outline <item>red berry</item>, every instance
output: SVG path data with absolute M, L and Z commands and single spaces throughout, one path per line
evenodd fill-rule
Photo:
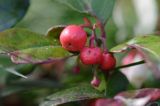
M 91 82 L 91 85 L 94 87 L 98 87 L 99 86 L 101 81 L 100 80 L 97 76 L 94 76 Z
M 106 71 L 113 69 L 114 68 L 116 64 L 116 60 L 114 56 L 110 53 L 105 53 L 105 51 L 102 55 L 101 65 L 100 66 L 102 70 L 108 70 Z
M 64 29 L 61 33 L 60 36 L 60 40 L 62 47 L 69 51 L 73 51 L 74 52 L 79 51 L 84 47 L 87 40 L 87 34 L 83 29 L 83 28 L 77 25 L 70 25 L 65 28 Z
M 83 64 L 89 65 L 96 64 L 100 64 L 101 60 L 102 53 L 100 48 L 96 47 L 84 47 L 80 53 L 80 58 Z

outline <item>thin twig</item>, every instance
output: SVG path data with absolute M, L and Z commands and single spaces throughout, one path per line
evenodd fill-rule
M 146 62 L 143 60 L 138 62 L 137 62 L 125 65 L 116 67 L 115 70 L 123 68 L 125 68 L 137 65 L 144 64 Z
M 101 32 L 101 38 L 103 45 L 104 52 L 108 52 L 108 49 L 106 43 L 107 36 L 105 30 L 105 25 L 103 25 L 103 24 L 97 17 L 96 21 L 97 19 L 97 25 L 99 28 Z

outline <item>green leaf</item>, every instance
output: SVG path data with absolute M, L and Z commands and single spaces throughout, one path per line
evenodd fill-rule
M 111 15 L 115 2 L 115 0 L 101 0 L 101 2 L 98 1 L 100 0 L 57 0 L 60 2 L 66 5 L 79 12 L 83 13 L 87 13 L 93 16 L 95 16 L 103 22 L 101 23 L 105 23 Z
M 0 0 L 0 31 L 4 30 L 11 27 L 17 23 L 18 21 L 22 19 L 27 11 L 27 10 L 29 6 L 29 0 Z
M 154 77 L 156 78 L 160 78 L 160 66 L 159 68 L 160 62 L 160 51 L 159 47 L 160 43 L 160 38 L 159 36 L 149 35 L 147 36 L 142 36 L 136 37 L 129 41 L 123 44 L 121 44 L 111 49 L 112 52 L 121 52 L 126 50 L 130 47 L 137 49 L 137 50 L 141 55 L 147 64 L 148 68 L 149 66 L 153 72 Z
M 45 37 L 41 35 L 24 29 L 20 29 L 14 28 L 15 29 L 10 29 L 3 32 L 0 32 L 0 53 L 5 53 L 11 56 L 12 61 L 16 63 L 40 63 L 45 61 L 49 61 L 58 60 L 71 55 L 70 54 L 70 53 L 59 46 L 55 46 L 56 45 L 58 45 L 57 42 L 53 42 L 46 37 Z M 54 46 L 52 46 L 53 44 Z
M 104 24 L 106 22 L 111 15 L 112 13 L 115 2 L 115 0 L 101 0 L 101 2 L 98 0 L 91 0 L 92 10 L 92 11 Z
M 6 51 L 11 52 L 17 50 L 31 48 L 38 47 L 47 46 L 52 44 L 48 39 L 44 37 L 40 34 L 35 33 L 27 30 L 26 29 L 14 28 L 13 29 L 9 29 L 2 32 L 0 32 L 0 51 Z
M 71 10 L 73 9 L 68 8 L 55 0 L 31 0 L 31 4 L 29 9 L 25 17 L 17 24 L 16 23 L 16 27 L 25 28 L 29 29 L 29 30 L 43 34 L 45 34 L 48 29 L 54 25 L 65 24 L 82 23 L 83 21 L 83 17 L 86 17 L 86 14 L 81 14 L 76 11 Z
M 71 55 L 71 54 L 60 46 L 43 46 L 45 47 L 32 48 L 20 50 L 10 53 L 12 61 L 15 63 L 39 63 L 52 61 L 56 61 L 65 58 L 63 57 L 67 57 Z
M 25 80 L 21 81 L 17 81 L 11 84 L 4 88 L 0 91 L 0 97 L 3 97 L 8 96 L 12 94 L 24 91 L 31 90 L 36 88 L 40 89 L 41 88 L 53 88 L 51 89 L 56 88 L 60 88 L 61 86 L 61 84 L 60 83 L 49 80 Z
M 49 29 L 46 34 L 46 37 L 50 40 L 58 44 L 60 44 L 59 39 L 60 34 L 61 32 L 65 27 L 65 25 L 57 25 L 59 26 L 54 26 Z
M 3 85 L 6 83 L 6 79 L 8 74 L 9 73 L 4 70 L 6 69 L 0 66 L 0 84 Z
M 91 5 L 91 0 L 56 0 L 59 2 L 64 4 L 77 11 L 83 13 L 88 13 L 90 11 L 91 13 L 90 9 L 91 11 L 91 7 L 90 3 Z
M 159 47 L 160 43 L 160 38 L 159 36 L 149 35 L 147 36 L 139 36 L 134 38 L 123 44 L 121 44 L 111 49 L 112 52 L 120 52 L 127 49 L 128 47 L 133 46 L 137 47 L 143 50 L 147 51 L 157 57 L 160 57 L 160 51 Z
M 17 63 L 15 67 L 13 67 L 14 71 L 15 69 L 17 73 L 18 72 L 24 75 L 28 75 L 31 74 L 34 70 L 34 68 L 35 70 L 37 65 L 33 64 L 18 64 L 17 66 Z M 17 81 L 17 80 L 21 79 L 19 77 L 14 75 L 15 74 L 9 73 L 8 73 L 6 78 L 5 81 L 6 79 L 6 84 L 10 84 L 10 83 L 15 81 L 16 83 Z
M 106 91 L 107 95 L 107 96 L 112 97 L 116 95 L 116 94 L 122 92 L 120 91 L 125 91 L 128 87 L 129 86 L 129 82 L 125 75 L 120 72 L 120 71 L 117 70 L 109 77 L 107 85 L 107 93 Z
M 58 92 L 46 98 L 46 102 L 45 100 L 43 103 L 42 102 L 40 106 L 55 106 L 65 103 L 76 101 L 88 99 L 98 98 L 100 97 L 104 97 L 104 95 L 93 88 L 92 89 L 91 85 L 85 84 L 81 84 L 83 85 L 79 85 L 76 87 L 70 88 L 63 91 Z

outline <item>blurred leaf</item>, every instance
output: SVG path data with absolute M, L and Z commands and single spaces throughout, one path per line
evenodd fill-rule
M 95 98 L 104 97 L 104 95 L 93 88 L 92 89 L 91 85 L 83 84 L 82 85 L 78 85 L 77 87 L 70 88 L 60 92 L 58 92 L 46 98 L 46 102 L 45 100 L 40 106 L 54 106 L 69 102 L 78 101 L 87 99 L 91 99 Z
M 83 17 L 86 17 L 86 14 L 82 14 L 76 11 L 74 11 L 66 6 L 65 6 L 61 4 L 55 0 L 30 0 L 31 2 L 30 8 L 29 9 L 26 15 L 23 19 L 23 20 L 19 22 L 16 26 L 16 27 L 20 27 L 20 28 L 24 27 L 32 31 L 37 32 L 42 34 L 46 34 L 46 31 L 53 26 L 58 25 L 62 25 L 75 24 L 79 24 L 83 23 Z
M 26 75 L 27 74 L 31 73 L 36 67 L 38 65 L 32 64 L 18 64 L 20 65 L 16 65 L 15 70 L 22 73 Z
M 23 89 L 27 89 L 22 86 L 16 86 L 18 87 L 14 86 L 12 87 L 5 87 L 5 88 L 0 90 L 0 97 L 4 97 L 9 95 L 25 90 Z
M 95 16 L 103 22 L 101 23 L 105 23 L 111 15 L 115 2 L 115 0 L 101 0 L 101 2 L 98 1 L 100 0 L 57 0 L 60 2 L 66 5 L 79 12 L 83 13 L 87 13 L 93 16 Z
M 46 34 L 46 37 L 50 40 L 58 44 L 59 44 L 59 37 L 61 32 L 65 27 L 65 25 L 57 25 L 59 26 L 54 26 L 49 29 Z
M 63 58 L 70 56 L 71 54 L 60 46 L 46 46 L 42 47 L 34 48 L 25 49 L 17 51 L 10 53 L 12 61 L 15 63 L 37 63 L 50 62 L 50 61 L 52 62 L 57 61 L 61 59 L 65 59 Z
M 34 88 L 39 88 L 37 89 L 42 88 L 60 88 L 61 86 L 62 85 L 57 82 L 52 81 L 48 80 L 27 80 L 25 81 L 17 81 L 11 84 L 4 88 L 5 89 L 0 90 L 0 97 L 3 97 L 16 93 L 27 90 L 30 90 Z
M 28 75 L 32 73 L 36 67 L 38 65 L 32 64 L 20 64 L 16 65 L 14 68 L 13 66 L 14 70 L 15 70 L 20 73 L 24 75 Z M 19 77 L 14 75 L 14 74 L 11 73 L 7 75 L 6 80 L 6 84 L 9 84 L 20 79 Z
M 107 94 L 106 95 L 110 96 L 108 97 L 113 97 L 114 96 L 118 93 L 122 91 L 128 90 L 127 89 L 129 85 L 129 82 L 125 75 L 121 73 L 121 72 L 117 70 L 118 71 L 116 71 L 113 73 L 112 74 L 109 78 L 108 80 L 107 87 L 107 93 L 106 91 Z
M 160 101 L 154 101 L 156 102 L 151 102 L 146 105 L 147 106 L 159 106 L 160 105 Z
M 115 97 L 113 98 L 118 99 L 122 101 L 128 106 L 144 106 L 146 103 L 154 101 L 159 100 L 160 96 L 160 89 L 154 88 L 146 88 L 142 89 L 134 90 L 122 92 L 115 96 Z
M 6 83 L 6 78 L 8 74 L 8 71 L 7 73 L 3 67 L 2 69 L 0 65 L 0 86 Z
M 13 69 L 9 68 L 4 69 L 4 68 L 0 66 L 0 70 L 4 70 L 13 74 L 19 76 L 23 78 L 27 78 L 27 77 Z
M 25 13 L 26 13 L 29 6 L 29 0 L 0 0 L 0 31 L 4 30 L 13 26 L 14 25 L 24 17 Z
M 115 16 L 113 17 L 117 18 L 114 20 L 118 20 L 119 16 L 120 17 L 122 18 L 122 22 L 121 24 L 119 23 L 120 24 L 117 23 L 119 27 L 118 27 L 121 32 L 121 30 L 125 30 L 125 31 L 124 35 L 126 33 L 128 36 L 125 37 L 129 38 L 131 37 L 130 35 L 134 33 L 135 33 L 134 29 L 137 24 L 138 20 L 138 18 L 136 8 L 134 5 L 134 3 L 130 0 L 120 0 L 122 1 L 117 1 L 117 4 L 114 10 L 115 12 Z M 120 37 L 123 36 L 123 35 L 120 35 Z
M 64 8 L 66 7 L 60 5 L 59 3 L 55 2 L 55 0 L 30 0 L 31 2 L 31 4 L 26 15 L 23 19 L 23 20 L 19 22 L 16 26 L 16 27 L 20 27 L 20 28 L 24 27 L 32 31 L 40 33 L 45 34 L 46 30 L 53 26 L 53 25 L 57 25 L 61 23 L 63 21 L 59 21 L 63 18 L 64 13 L 65 15 L 65 10 L 67 10 L 67 8 Z M 65 20 L 65 19 L 66 18 L 62 19 Z
M 56 0 L 59 2 L 64 4 L 77 11 L 83 13 L 87 13 L 91 12 L 91 0 Z
M 98 0 L 91 0 L 92 10 L 95 15 L 104 23 L 106 22 L 111 15 L 112 13 L 115 2 L 115 0 L 101 0 L 101 2 Z
M 42 87 L 55 88 L 59 88 L 63 86 L 59 83 L 60 82 L 49 80 L 42 79 L 40 80 L 21 80 L 10 83 L 11 86 L 22 86 L 27 88 L 38 87 L 36 88 Z
M 8 56 L 4 55 L 1 55 L 0 53 L 0 65 L 4 67 L 7 67 L 15 65 L 13 63 Z

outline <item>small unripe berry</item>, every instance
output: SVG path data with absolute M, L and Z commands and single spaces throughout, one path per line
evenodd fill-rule
M 109 53 L 105 53 L 105 51 L 102 55 L 101 66 L 100 64 L 101 69 L 107 71 L 111 70 L 115 67 L 116 63 L 116 60 L 114 56 L 112 55 L 114 54 Z
M 83 64 L 90 65 L 96 64 L 100 64 L 101 60 L 102 53 L 100 48 L 96 47 L 84 47 L 80 53 L 80 58 Z
M 71 51 L 75 52 L 79 51 L 84 47 L 87 40 L 87 34 L 83 29 L 83 28 L 77 25 L 70 25 L 65 28 L 63 30 L 60 35 L 60 40 L 62 47 L 69 51 Z
M 91 85 L 94 87 L 98 87 L 99 86 L 101 81 L 100 80 L 97 76 L 94 76 L 91 82 Z

